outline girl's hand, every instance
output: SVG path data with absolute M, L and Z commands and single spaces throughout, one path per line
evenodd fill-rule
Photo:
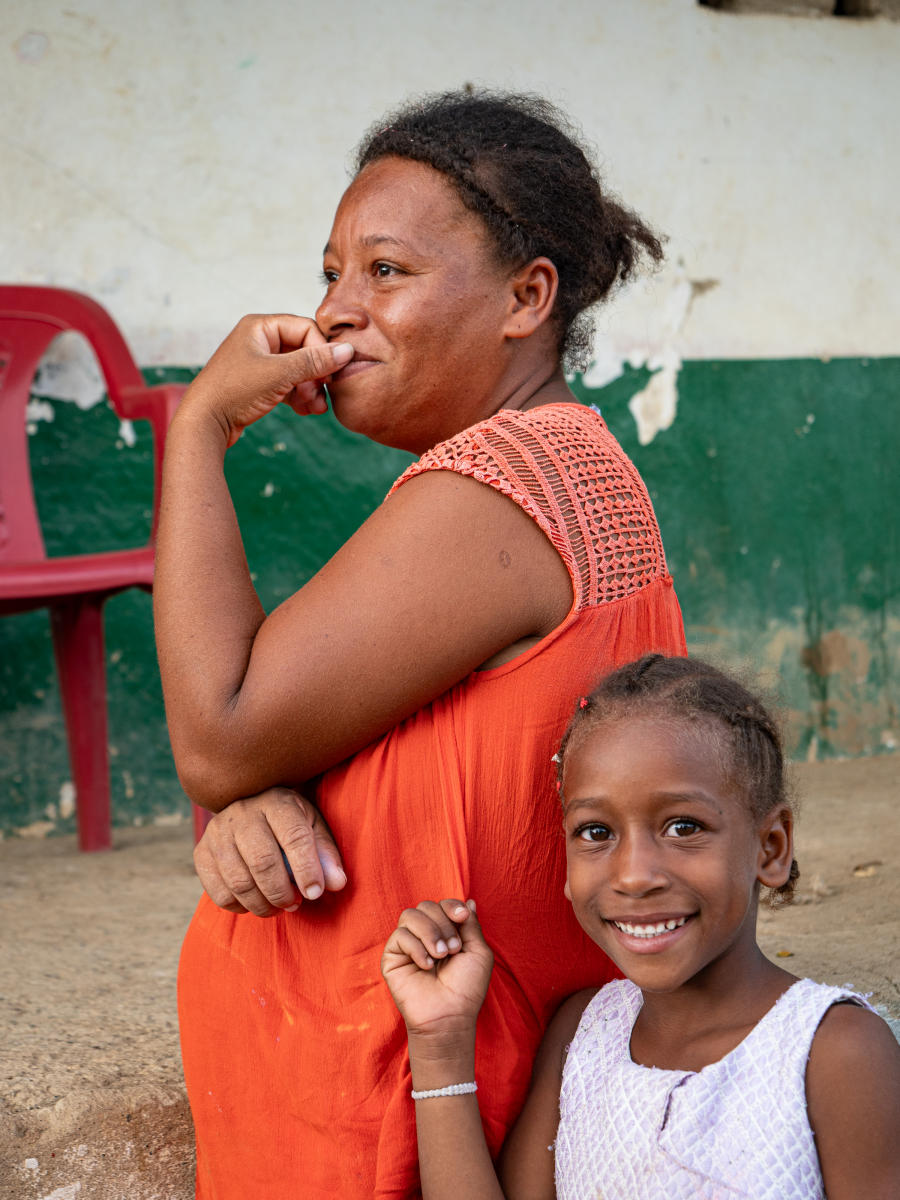
M 327 411 L 324 382 L 353 357 L 353 347 L 347 343 L 329 343 L 312 319 L 286 314 L 244 317 L 216 351 L 186 393 L 180 408 L 185 412 L 201 407 L 216 417 L 225 433 L 228 447 L 233 445 L 246 427 L 264 416 L 280 403 L 286 403 L 300 415 Z
M 475 902 L 447 899 L 439 903 L 427 901 L 404 911 L 385 948 L 381 965 L 383 975 L 411 1035 L 438 1035 L 472 1030 L 487 991 L 493 963 L 493 954 L 484 939 L 475 911 Z

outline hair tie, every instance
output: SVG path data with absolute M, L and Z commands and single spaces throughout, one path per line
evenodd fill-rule
M 581 696 L 579 703 L 579 708 L 583 710 L 588 706 L 588 698 L 585 696 Z

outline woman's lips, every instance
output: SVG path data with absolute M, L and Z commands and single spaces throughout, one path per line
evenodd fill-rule
M 356 356 L 347 364 L 331 376 L 331 383 L 338 383 L 350 378 L 374 366 L 380 365 L 380 361 L 362 356 Z

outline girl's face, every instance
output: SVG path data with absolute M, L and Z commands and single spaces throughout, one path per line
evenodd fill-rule
M 356 357 L 335 375 L 328 386 L 337 418 L 343 425 L 380 442 L 419 453 L 489 415 L 510 355 L 504 333 L 511 297 L 508 274 L 498 267 L 481 220 L 463 206 L 451 184 L 438 171 L 419 163 L 389 156 L 370 165 L 359 174 L 342 198 L 323 258 L 326 293 L 316 313 L 316 321 L 327 338 L 352 343 Z
M 760 823 L 753 818 L 745 796 L 727 772 L 727 754 L 716 722 L 646 715 L 614 720 L 583 734 L 566 755 L 563 786 L 568 875 L 566 890 L 581 926 L 633 982 L 648 992 L 670 992 L 702 974 L 754 951 L 758 882 L 777 887 L 787 879 L 791 858 L 791 817 L 785 809 L 772 810 Z

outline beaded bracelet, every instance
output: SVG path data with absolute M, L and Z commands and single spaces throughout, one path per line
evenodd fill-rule
M 422 1100 L 432 1098 L 446 1097 L 473 1093 L 477 1091 L 477 1082 L 471 1082 L 459 1083 L 450 1085 L 440 1088 L 420 1091 L 412 1090 L 410 1094 L 413 1100 Z

